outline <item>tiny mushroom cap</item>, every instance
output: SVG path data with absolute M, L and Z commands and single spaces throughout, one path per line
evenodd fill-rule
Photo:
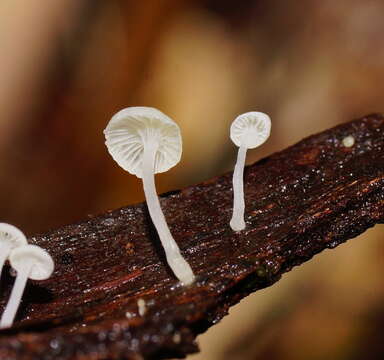
M 233 122 L 231 126 L 230 133 L 231 140 L 239 147 L 243 146 L 248 149 L 252 149 L 258 147 L 266 141 L 270 135 L 271 129 L 271 122 L 270 118 L 267 114 L 260 112 L 256 112 L 252 111 L 254 112 L 249 112 L 239 115 Z
M 270 135 L 271 127 L 271 121 L 269 116 L 261 112 L 248 112 L 238 116 L 233 122 L 230 129 L 230 138 L 239 148 L 237 159 L 233 176 L 233 185 L 234 201 L 233 212 L 230 224 L 231 228 L 235 231 L 240 231 L 245 229 L 244 212 L 245 208 L 244 193 L 243 176 L 247 149 L 252 149 L 258 147 L 266 141 Z
M 182 141 L 179 127 L 173 120 L 155 108 L 147 107 L 131 107 L 122 110 L 113 116 L 104 131 L 108 151 L 116 162 L 125 170 L 138 177 L 142 178 L 147 205 L 152 221 L 156 228 L 166 255 L 167 261 L 177 278 L 185 285 L 191 284 L 194 280 L 194 275 L 190 266 L 182 256 L 177 244 L 171 234 L 162 211 L 155 187 L 154 174 L 167 171 L 180 161 L 182 150 Z
M 0 223 L 0 276 L 1 274 L 4 263 L 8 258 L 10 253 L 13 249 L 27 244 L 27 239 L 23 232 L 16 227 L 10 224 L 4 223 Z
M 343 146 L 348 147 L 346 148 L 354 146 L 355 142 L 355 138 L 351 135 L 349 135 L 344 138 L 343 138 L 342 142 Z
M 16 280 L 12 290 L 10 298 L 0 320 L 0 328 L 11 327 L 20 304 L 21 300 L 28 278 L 35 280 L 44 280 L 50 277 L 54 269 L 54 263 L 50 255 L 43 249 L 35 245 L 25 245 L 12 250 L 9 259 L 11 265 L 17 272 Z
M 49 278 L 53 272 L 54 268 L 54 264 L 53 260 L 47 251 L 38 246 L 29 244 L 29 245 L 23 246 L 13 250 L 9 258 L 11 266 L 19 273 L 26 267 L 26 263 L 30 265 L 30 270 L 27 278 L 34 280 L 45 280 Z
M 107 149 L 113 158 L 123 169 L 140 178 L 143 178 L 143 166 L 144 148 L 146 145 L 157 146 L 154 167 L 154 173 L 158 173 L 165 172 L 177 164 L 181 160 L 182 147 L 182 143 L 179 126 L 172 119 L 160 111 L 154 108 L 141 106 L 125 108 L 114 115 L 104 131 Z

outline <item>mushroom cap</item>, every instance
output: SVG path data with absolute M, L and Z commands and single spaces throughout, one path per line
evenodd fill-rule
M 252 149 L 257 147 L 262 144 L 267 140 L 270 135 L 271 127 L 271 122 L 270 118 L 267 114 L 260 112 L 248 112 L 238 116 L 233 122 L 230 129 L 230 138 L 238 147 L 243 146 L 248 149 Z
M 14 249 L 9 256 L 9 260 L 12 267 L 17 271 L 22 271 L 25 267 L 27 263 L 32 263 L 31 270 L 28 277 L 34 280 L 44 280 L 50 277 L 54 269 L 54 263 L 50 255 L 45 250 L 38 246 L 34 245 L 26 245 Z
M 115 161 L 125 170 L 141 178 L 142 176 L 142 165 L 144 150 L 144 146 L 154 146 L 156 150 L 154 169 L 154 173 L 159 173 L 167 171 L 174 166 L 180 161 L 182 150 L 182 143 L 180 130 L 177 124 L 170 118 L 157 109 L 149 107 L 129 107 L 120 111 L 113 116 L 104 131 L 106 141 L 105 143 L 109 152 Z
M 27 244 L 27 240 L 26 237 L 23 232 L 16 227 L 10 224 L 4 223 L 0 223 L 0 246 L 5 245 L 11 249 Z

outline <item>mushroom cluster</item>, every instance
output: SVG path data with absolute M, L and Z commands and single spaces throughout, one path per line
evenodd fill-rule
M 168 264 L 176 276 L 183 285 L 191 285 L 195 280 L 195 276 L 190 265 L 184 258 L 168 226 L 156 191 L 154 175 L 168 170 L 174 166 L 180 161 L 182 150 L 182 141 L 179 127 L 173 120 L 155 108 L 145 107 L 130 107 L 120 111 L 113 116 L 104 131 L 107 149 L 115 161 L 125 170 L 142 179 L 146 201 L 150 216 L 155 227 L 164 250 Z M 44 280 L 50 277 L 54 269 L 54 263 L 50 255 L 43 249 L 35 245 L 29 245 L 25 236 L 19 229 L 12 225 L 0 222 L 0 277 L 4 263 L 8 260 L 12 268 L 17 271 L 17 276 L 8 302 L 0 320 L 0 328 L 12 327 L 28 279 L 39 280 Z M 233 176 L 233 214 L 229 224 L 234 231 L 240 231 L 245 228 L 244 213 L 245 207 L 243 177 L 247 149 L 251 149 L 263 144 L 270 135 L 271 125 L 270 118 L 266 114 L 258 112 L 249 112 L 239 116 L 233 121 L 230 131 L 230 138 L 239 148 L 237 159 Z M 138 303 L 140 313 L 145 314 L 145 303 L 141 298 Z M 351 146 L 352 141 L 345 139 L 344 146 Z
M 50 277 L 54 268 L 54 263 L 50 255 L 43 249 L 35 245 L 28 245 L 26 237 L 19 229 L 12 225 L 4 223 L 0 223 L 0 274 L 5 261 L 8 260 L 13 269 L 17 271 L 17 275 L 15 283 L 12 290 L 10 298 L 2 315 L 0 321 L 0 328 L 4 328 L 11 327 L 20 304 L 21 300 L 28 278 L 35 280 L 44 280 Z
M 182 150 L 182 142 L 179 127 L 174 121 L 157 109 L 149 107 L 128 107 L 118 112 L 112 117 L 104 131 L 105 141 L 108 151 L 117 164 L 130 173 L 142 179 L 146 201 L 150 216 L 163 246 L 168 264 L 182 284 L 188 285 L 194 282 L 195 276 L 190 266 L 181 253 L 179 248 L 170 231 L 163 213 L 155 187 L 154 174 L 164 172 L 174 166 L 180 161 Z M 248 112 L 237 117 L 231 127 L 230 136 L 232 140 L 239 148 L 238 156 L 233 177 L 234 201 L 233 216 L 229 224 L 235 232 L 245 229 L 244 212 L 243 174 L 247 149 L 255 148 L 263 143 L 269 137 L 271 126 L 270 118 L 266 114 L 258 112 Z

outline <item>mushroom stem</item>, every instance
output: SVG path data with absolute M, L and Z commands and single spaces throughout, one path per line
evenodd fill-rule
M 178 279 L 185 285 L 191 284 L 194 280 L 194 275 L 190 266 L 182 256 L 180 252 L 179 248 L 170 232 L 160 205 L 155 186 L 154 175 L 154 167 L 157 148 L 149 143 L 144 146 L 143 167 L 143 172 L 142 176 L 144 191 L 149 212 L 153 223 L 157 231 L 163 247 L 165 251 L 167 261 L 170 267 Z
M 12 290 L 10 298 L 0 320 L 0 328 L 4 328 L 11 327 L 20 304 L 21 300 L 32 266 L 33 265 L 28 262 L 27 261 L 23 269 L 17 273 L 17 277 Z
M 234 201 L 233 212 L 232 217 L 230 223 L 231 228 L 235 231 L 240 231 L 245 229 L 244 212 L 245 208 L 244 195 L 244 191 L 243 178 L 245 162 L 247 148 L 243 146 L 240 146 L 239 149 L 236 163 L 233 175 L 233 197 Z

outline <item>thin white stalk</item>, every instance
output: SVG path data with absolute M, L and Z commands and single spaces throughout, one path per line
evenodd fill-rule
M 27 262 L 22 270 L 17 273 L 17 277 L 12 290 L 10 298 L 0 320 L 0 328 L 4 328 L 11 327 L 20 304 L 21 300 L 30 272 L 32 265 Z
M 233 214 L 230 223 L 231 228 L 235 231 L 240 231 L 244 229 L 246 225 L 244 219 L 245 202 L 244 201 L 244 188 L 243 181 L 245 161 L 246 156 L 247 148 L 241 145 L 239 148 L 237 159 L 233 175 Z
M 192 270 L 190 266 L 182 256 L 178 246 L 170 232 L 160 205 L 155 186 L 154 175 L 154 168 L 156 152 L 156 148 L 147 144 L 146 144 L 144 149 L 143 164 L 143 172 L 142 176 L 144 191 L 149 212 L 153 223 L 157 231 L 166 255 L 167 261 L 170 267 L 178 279 L 185 285 L 191 284 L 195 278 Z

